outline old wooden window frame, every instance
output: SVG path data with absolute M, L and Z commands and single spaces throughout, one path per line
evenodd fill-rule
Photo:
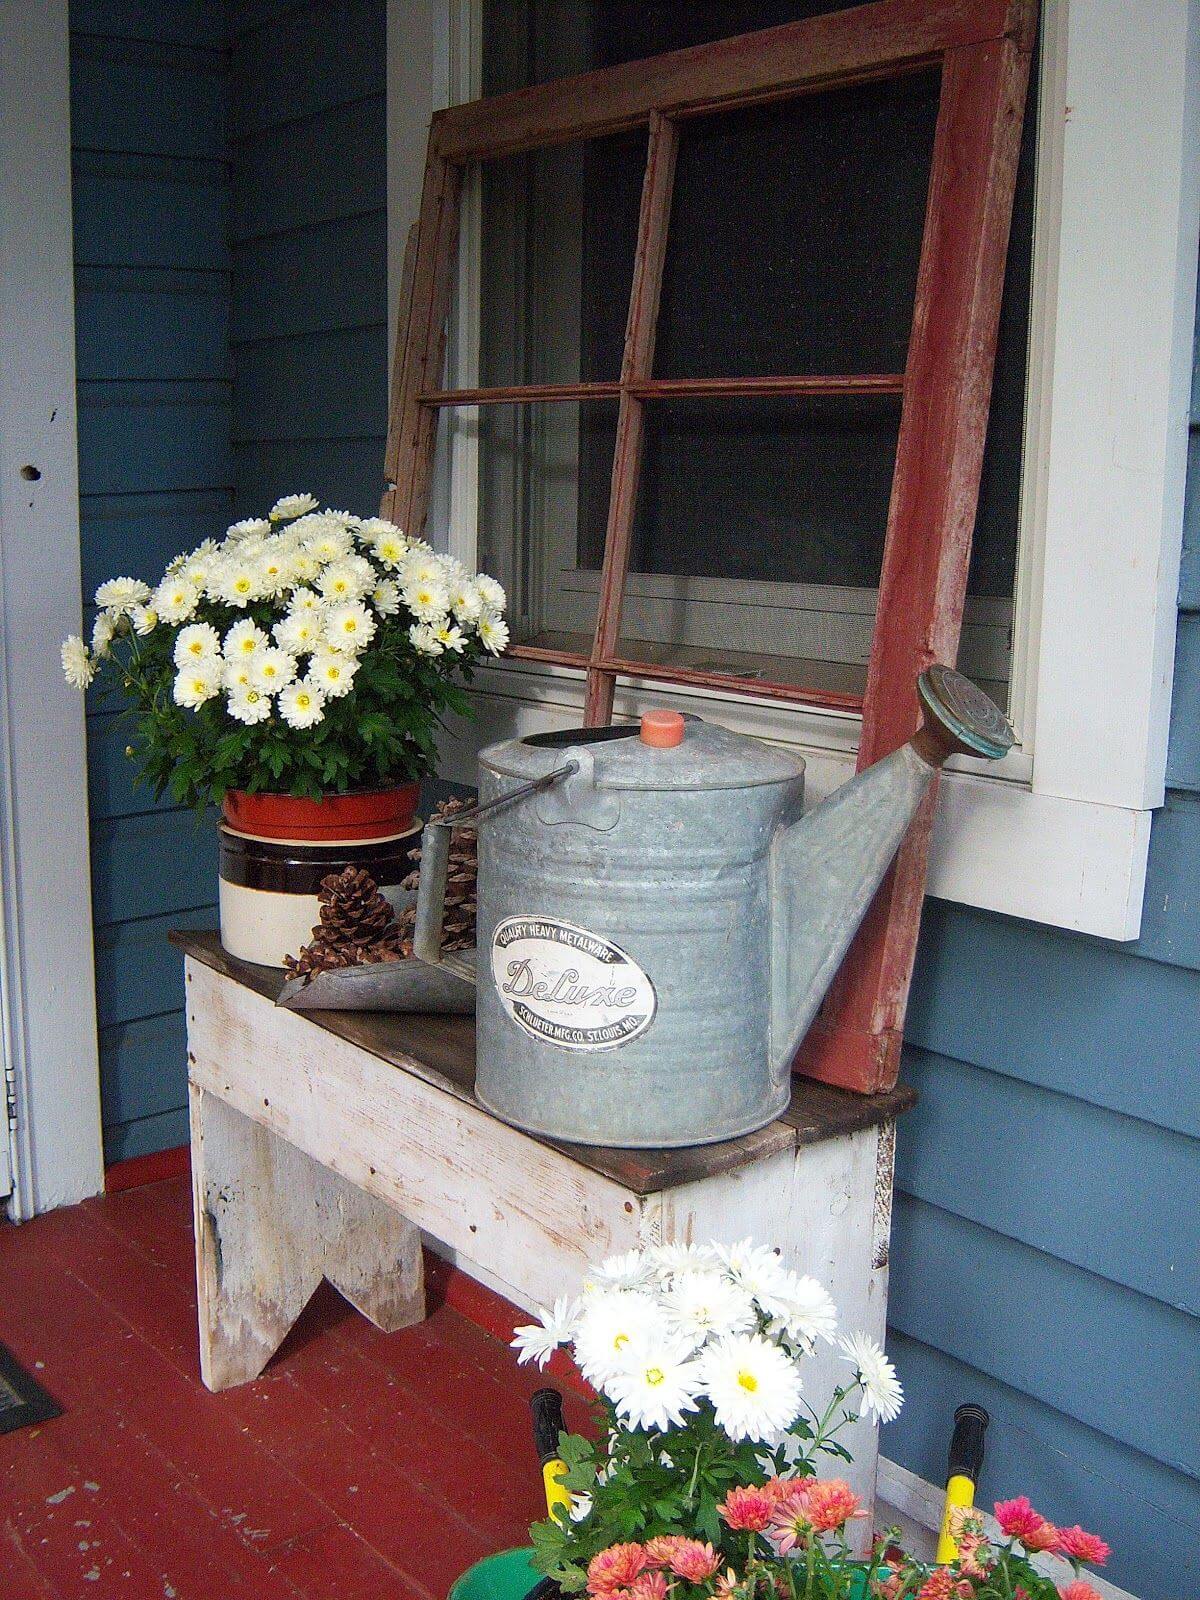
M 587 721 L 608 720 L 618 675 L 745 692 L 839 711 L 862 711 L 859 768 L 896 748 L 916 727 L 915 677 L 931 660 L 955 660 L 963 611 L 1025 94 L 1035 33 L 1036 0 L 882 0 L 868 5 L 550 83 L 439 112 L 431 128 L 419 217 L 406 262 L 385 462 L 384 512 L 412 532 L 424 527 L 431 487 L 438 412 L 442 407 L 616 398 L 619 408 L 598 620 L 590 658 L 516 646 L 517 657 L 588 668 Z M 686 118 L 932 66 L 941 68 L 940 98 L 911 336 L 904 374 L 655 380 L 651 366 L 680 120 Z M 901 420 L 867 685 L 862 697 L 775 683 L 747 685 L 725 675 L 624 660 L 619 654 L 620 614 L 635 512 L 645 406 L 666 397 L 881 393 L 902 395 Z M 648 149 L 621 376 L 619 382 L 445 390 L 440 386 L 464 169 L 470 163 L 647 125 Z M 802 1051 L 803 1070 L 823 1080 L 870 1091 L 894 1083 L 929 850 L 932 795 L 913 828 Z

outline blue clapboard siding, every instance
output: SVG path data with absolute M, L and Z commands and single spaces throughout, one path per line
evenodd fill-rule
M 909 1397 L 900 1419 L 883 1433 L 884 1453 L 928 1479 L 941 1479 L 953 1408 L 964 1399 L 979 1399 L 993 1414 L 981 1498 L 1029 1492 L 1048 1516 L 1102 1529 L 1115 1548 L 1107 1575 L 1146 1600 L 1183 1600 L 1200 1592 L 1200 1113 L 1200 460 L 1200 360 L 1195 373 L 1166 804 L 1154 817 L 1141 937 L 1130 945 L 1074 936 L 938 902 L 927 903 L 906 1031 L 905 1072 L 922 1099 L 899 1127 L 890 1302 L 891 1346 Z
M 230 7 L 230 77 L 233 429 L 236 496 L 239 515 L 262 509 L 282 492 L 307 489 L 332 505 L 359 511 L 375 509 L 380 494 L 387 400 L 385 10 L 381 0 L 291 5 L 245 0 Z
M 154 580 L 173 554 L 223 530 L 230 519 L 233 485 L 230 359 L 230 188 L 226 141 L 228 78 L 224 5 L 218 0 L 180 0 L 167 6 L 143 0 L 74 0 L 71 9 L 72 120 L 82 558 L 86 593 L 118 571 Z M 186 1088 L 180 964 L 165 935 L 174 924 L 212 924 L 215 886 L 214 830 L 135 787 L 124 751 L 130 728 L 105 702 L 89 697 L 89 798 L 105 1153 L 111 1161 L 178 1143 L 185 1136 Z

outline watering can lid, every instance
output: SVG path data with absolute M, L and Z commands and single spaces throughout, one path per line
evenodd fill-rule
M 585 748 L 593 757 L 596 787 L 604 789 L 690 791 L 738 788 L 785 783 L 800 778 L 805 764 L 799 757 L 693 716 L 685 716 L 682 740 L 672 746 L 656 746 L 642 740 L 637 722 L 621 728 L 577 729 L 496 744 L 481 752 L 480 764 L 495 772 L 525 780 L 542 777 L 563 763 L 572 749 Z

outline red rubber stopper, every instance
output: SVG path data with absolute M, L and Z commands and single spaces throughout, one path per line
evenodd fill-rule
M 667 709 L 655 709 L 643 713 L 640 722 L 640 738 L 643 743 L 656 748 L 671 748 L 682 744 L 685 730 L 684 718 L 679 712 Z

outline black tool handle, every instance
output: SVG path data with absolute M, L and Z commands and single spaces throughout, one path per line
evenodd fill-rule
M 539 1461 L 543 1465 L 559 1457 L 559 1434 L 565 1431 L 564 1422 L 562 1396 L 555 1388 L 546 1387 L 535 1391 L 530 1400 L 534 1442 Z
M 990 1419 L 985 1409 L 977 1404 L 969 1403 L 958 1406 L 954 1414 L 954 1428 L 949 1447 L 947 1478 L 962 1476 L 969 1478 L 972 1483 L 978 1483 L 984 1459 L 985 1435 Z

